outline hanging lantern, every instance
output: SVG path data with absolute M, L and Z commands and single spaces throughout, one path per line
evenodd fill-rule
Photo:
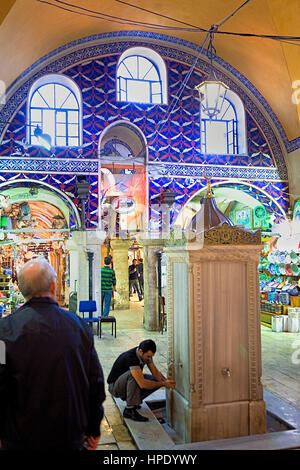
M 210 60 L 210 67 L 209 74 L 206 80 L 202 82 L 195 87 L 199 93 L 200 100 L 201 104 L 201 109 L 204 113 L 208 115 L 209 119 L 212 119 L 218 115 L 221 111 L 227 91 L 229 87 L 219 80 L 217 78 L 213 66 L 213 58 L 216 54 L 216 50 L 213 45 L 213 34 L 214 30 L 212 27 L 210 34 L 210 39 L 207 54 Z

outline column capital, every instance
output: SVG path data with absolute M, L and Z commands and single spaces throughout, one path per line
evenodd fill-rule
M 146 239 L 140 239 L 139 241 L 143 247 L 164 248 L 165 246 L 165 240 L 163 239 L 152 239 L 148 238 Z
M 109 241 L 112 249 L 115 250 L 128 250 L 132 244 L 132 240 L 128 239 L 114 239 Z

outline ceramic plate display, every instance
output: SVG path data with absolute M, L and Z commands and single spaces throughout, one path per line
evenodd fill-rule
M 286 269 L 286 273 L 287 275 L 291 275 L 293 274 L 291 264 L 286 264 L 285 269 Z
M 299 275 L 299 268 L 297 264 L 292 264 L 291 266 L 293 275 Z
M 280 276 L 281 273 L 280 269 L 280 265 L 276 264 L 275 267 L 275 271 L 276 275 Z
M 297 262 L 298 258 L 297 254 L 293 251 L 292 251 L 290 255 L 291 257 L 291 261 L 295 263 Z
M 285 259 L 285 252 L 280 252 L 279 257 L 279 261 L 280 263 L 284 263 Z
M 268 255 L 268 261 L 271 263 L 273 263 L 275 259 L 274 257 L 274 253 L 272 252 L 271 251 Z
M 268 267 L 268 269 L 271 274 L 275 274 L 274 271 L 274 266 L 276 266 L 272 263 L 270 263 Z
M 286 263 L 291 263 L 291 257 L 290 253 L 286 253 L 285 260 Z
M 286 264 L 282 262 L 281 264 L 280 262 L 279 269 L 280 273 L 282 274 L 286 274 L 285 265 Z

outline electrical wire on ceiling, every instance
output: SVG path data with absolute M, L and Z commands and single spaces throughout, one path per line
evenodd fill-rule
M 117 2 L 127 6 L 133 8 L 146 12 L 177 23 L 183 25 L 180 27 L 170 26 L 159 24 L 133 20 L 112 15 L 82 7 L 62 0 L 37 0 L 35 1 L 73 13 L 124 25 L 142 27 L 166 31 L 181 31 L 206 33 L 203 43 L 191 67 L 173 100 L 168 107 L 158 125 L 155 135 L 157 136 L 161 130 L 163 126 L 168 120 L 182 94 L 185 87 L 200 57 L 209 38 L 213 39 L 213 35 L 220 34 L 254 38 L 268 39 L 285 42 L 286 44 L 299 45 L 289 41 L 300 41 L 300 37 L 294 36 L 263 35 L 251 33 L 243 33 L 224 31 L 219 31 L 219 28 L 223 25 L 252 0 L 246 0 L 238 7 L 218 23 L 214 24 L 208 29 L 203 28 L 190 24 L 169 16 L 158 13 L 130 3 L 123 0 L 114 0 Z M 154 139 L 147 145 L 151 145 Z
M 131 26 L 136 26 L 167 31 L 181 31 L 201 33 L 208 33 L 210 30 L 186 23 L 178 19 L 143 8 L 121 0 L 114 0 L 117 2 L 149 13 L 181 24 L 187 27 L 178 27 L 134 20 L 120 17 L 89 9 L 67 2 L 60 0 L 35 0 L 38 2 L 73 13 L 84 16 L 86 16 L 111 22 Z M 215 25 L 215 34 L 225 35 L 229 35 L 248 38 L 256 38 L 273 40 L 286 42 L 287 44 L 294 45 L 298 45 L 289 41 L 300 41 L 300 36 L 294 36 L 272 35 L 249 33 L 244 33 L 229 31 L 220 31 L 219 29 L 222 25 L 242 8 L 252 0 L 247 0 L 242 4 L 223 20 L 218 24 Z

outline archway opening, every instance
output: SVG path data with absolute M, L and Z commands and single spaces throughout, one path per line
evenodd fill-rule
M 0 267 L 0 275 L 2 280 L 0 285 L 1 309 L 1 314 L 10 314 L 23 300 L 17 285 L 17 272 L 24 263 L 36 257 L 44 257 L 53 267 L 57 274 L 57 299 L 60 305 L 64 306 L 68 305 L 70 272 L 69 261 L 69 252 L 67 246 L 67 241 L 70 235 L 70 218 L 73 209 L 71 204 L 67 205 L 63 199 L 54 189 L 40 183 L 29 181 L 21 181 L 1 186 L 0 209 L 1 218 L 0 239 L 0 252 L 1 256 Z M 78 215 L 73 212 L 72 219 L 77 219 Z

